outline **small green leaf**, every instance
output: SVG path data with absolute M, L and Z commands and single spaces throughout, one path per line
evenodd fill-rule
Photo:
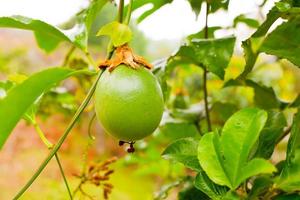
M 260 135 L 259 139 L 259 143 L 255 153 L 254 157 L 259 157 L 263 158 L 268 159 L 270 158 L 274 150 L 275 146 L 283 135 L 284 133 L 283 129 L 287 124 L 285 117 L 283 113 L 278 111 L 268 111 L 268 119 Z
M 114 46 L 117 47 L 129 42 L 130 41 L 132 37 L 132 33 L 130 29 L 127 25 L 119 23 L 120 22 L 115 21 L 105 25 L 98 31 L 97 36 L 100 36 L 105 35 L 110 37 Z
M 187 39 L 191 41 L 191 40 L 196 39 L 204 39 L 205 37 L 205 31 L 204 29 L 199 32 L 192 34 L 187 37 Z M 214 33 L 217 29 L 218 30 L 222 28 L 218 26 L 214 26 L 212 27 L 208 27 L 208 38 L 214 38 Z
M 235 190 L 244 180 L 252 176 L 263 173 L 272 173 L 277 169 L 270 163 L 262 159 L 258 159 L 248 160 L 250 152 L 256 142 L 263 127 L 267 119 L 267 114 L 265 111 L 254 108 L 246 108 L 236 113 L 228 119 L 223 128 L 221 136 L 216 133 L 209 133 L 204 135 L 201 139 L 198 146 L 198 158 L 201 166 L 211 180 L 220 185 L 225 185 Z
M 172 2 L 174 0 L 154 0 L 156 1 L 150 0 L 137 0 L 139 1 L 134 1 L 132 8 L 133 11 L 147 5 L 149 5 L 150 8 L 145 11 L 142 15 L 138 17 L 137 22 L 139 23 L 143 21 L 146 18 L 152 14 L 163 6 Z M 126 8 L 127 10 L 127 7 Z
M 183 122 L 167 122 L 159 127 L 158 131 L 160 135 L 164 137 L 169 139 L 176 140 L 181 138 L 192 137 L 199 135 L 199 133 L 196 127 L 193 123 Z
M 196 16 L 199 15 L 201 8 L 201 6 L 203 2 L 203 0 L 188 0 L 188 1 L 190 4 L 192 9 L 196 15 Z
M 11 132 L 18 122 L 23 116 L 30 107 L 42 93 L 56 84 L 61 81 L 78 72 L 69 69 L 57 68 L 52 68 L 37 73 L 31 76 L 20 84 L 12 88 L 3 99 L 0 99 L 0 121 L 4 122 L 0 128 L 0 148 L 1 148 Z
M 259 22 L 257 20 L 250 18 L 248 18 L 244 15 L 242 14 L 238 16 L 234 19 L 234 27 L 236 27 L 238 23 L 243 23 L 252 28 L 258 28 L 259 26 Z
M 199 141 L 194 138 L 185 138 L 177 140 L 176 141 L 172 143 L 166 148 L 162 154 L 163 158 L 173 160 L 177 162 L 183 163 L 185 166 L 193 170 L 197 171 L 201 171 L 201 170 L 198 159 L 197 158 L 197 152 L 198 142 Z
M 233 51 L 235 42 L 235 38 L 233 37 L 229 37 L 227 38 L 217 39 L 195 40 L 192 41 L 192 45 L 193 45 L 196 57 L 198 62 L 205 66 L 208 70 L 218 76 L 219 78 L 224 79 L 225 71 L 230 61 Z
M 281 105 L 281 103 L 276 96 L 275 92 L 274 92 L 273 88 L 269 88 L 265 86 L 260 85 L 257 83 L 251 80 L 246 80 L 246 84 L 254 89 L 254 97 L 255 105 L 260 108 L 268 110 L 268 109 L 279 108 Z M 267 102 L 266 100 L 267 98 Z
M 215 200 L 219 200 L 223 198 L 226 194 L 228 190 L 228 188 L 223 186 L 220 186 L 211 181 L 208 177 L 204 171 L 200 171 L 197 175 L 195 179 L 195 184 L 194 182 L 195 187 L 202 191 L 203 192 L 212 199 Z

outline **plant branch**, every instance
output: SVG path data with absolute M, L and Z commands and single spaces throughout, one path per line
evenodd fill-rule
M 208 99 L 207 82 L 207 76 L 208 70 L 207 72 L 206 66 L 203 66 L 204 70 L 203 75 L 203 82 L 204 98 L 204 102 L 206 118 L 207 123 L 208 131 L 210 131 L 212 130 L 211 125 L 209 110 L 208 105 Z M 208 37 L 208 22 L 209 8 L 209 4 L 210 3 L 206 2 L 206 15 L 205 19 L 204 36 L 206 40 Z

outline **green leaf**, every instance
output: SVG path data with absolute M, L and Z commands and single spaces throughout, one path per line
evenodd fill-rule
M 296 193 L 292 194 L 287 194 L 283 193 L 285 194 L 281 194 L 275 197 L 274 196 L 274 200 L 298 200 L 300 199 L 300 195 Z
M 226 194 L 228 190 L 228 188 L 223 186 L 220 186 L 211 181 L 204 171 L 200 171 L 197 175 L 195 179 L 195 184 L 194 182 L 195 187 L 202 191 L 203 192 L 212 199 L 214 200 L 218 200 L 223 198 Z
M 294 117 L 293 123 L 292 125 L 291 134 L 288 143 L 287 149 L 286 158 L 283 169 L 278 180 L 276 181 L 277 187 L 285 191 L 290 192 L 294 191 L 295 190 L 299 190 L 300 186 L 300 112 L 298 111 Z
M 81 12 L 80 16 L 82 17 L 86 27 L 87 31 L 89 32 L 90 29 L 97 16 L 99 12 L 104 6 L 108 1 L 109 0 L 92 0 L 90 4 L 85 10 Z
M 193 45 L 195 49 L 195 53 L 197 57 L 197 60 L 201 62 L 208 70 L 209 71 L 215 74 L 221 78 L 222 79 L 224 79 L 225 71 L 230 61 L 233 51 L 235 42 L 235 38 L 234 37 L 230 37 L 228 38 L 216 39 L 198 40 L 192 41 Z
M 274 22 L 279 18 L 280 18 L 281 14 L 276 7 L 275 5 L 269 12 L 267 15 L 266 19 L 260 26 L 256 31 L 251 37 L 254 38 L 265 36 L 268 31 Z
M 238 23 L 243 23 L 252 28 L 258 28 L 259 26 L 259 22 L 257 20 L 250 18 L 248 18 L 244 15 L 242 14 L 238 16 L 234 19 L 234 27 L 236 27 Z
M 197 171 L 201 171 L 201 170 L 197 156 L 197 149 L 199 141 L 194 138 L 184 138 L 182 139 L 176 140 L 176 141 L 172 143 L 166 148 L 162 154 L 163 158 L 172 160 L 178 162 L 182 163 L 187 167 L 193 170 Z
M 262 159 L 255 159 L 248 161 L 249 155 L 251 150 L 258 138 L 260 132 L 264 126 L 267 119 L 267 112 L 254 108 L 246 108 L 236 113 L 228 119 L 223 128 L 221 136 L 216 133 L 209 133 L 204 135 L 199 142 L 198 151 L 198 158 L 201 166 L 211 180 L 220 185 L 225 185 L 235 190 L 244 180 L 252 176 L 263 173 L 272 173 L 277 169 L 270 163 Z
M 254 89 L 254 97 L 255 105 L 260 108 L 269 110 L 267 109 L 279 108 L 281 105 L 281 103 L 276 96 L 275 92 L 274 92 L 273 88 L 269 88 L 265 86 L 260 85 L 257 83 L 251 80 L 246 80 L 246 84 Z M 267 98 L 267 102 L 266 100 Z
M 22 16 L 11 16 L 9 17 L 0 17 L 0 27 L 13 28 L 23 29 L 26 30 L 30 30 L 34 32 L 40 47 L 49 52 L 59 44 L 57 43 L 64 41 L 69 42 L 73 44 L 79 48 L 84 49 L 86 48 L 85 39 L 80 36 L 82 32 L 83 26 L 76 26 L 72 29 L 68 30 L 62 30 L 43 21 Z
M 259 139 L 259 143 L 255 153 L 254 157 L 259 157 L 263 158 L 268 159 L 270 158 L 274 150 L 275 146 L 283 135 L 284 133 L 284 128 L 287 124 L 285 117 L 283 113 L 278 111 L 268 111 L 268 119 L 260 135 Z
M 194 187 L 195 186 L 190 186 L 192 187 L 189 187 L 183 190 L 178 193 L 178 200 L 197 200 L 195 199 L 200 200 L 210 200 L 210 198 L 201 191 Z
M 31 76 L 25 81 L 9 90 L 5 98 L 0 100 L 0 121 L 4 122 L 0 128 L 0 148 L 1 148 L 11 132 L 18 122 L 30 107 L 42 93 L 56 84 L 61 81 L 78 72 L 69 69 L 57 68 L 52 68 L 37 73 Z
M 274 55 L 280 58 L 284 58 L 287 59 L 294 64 L 298 66 L 300 66 L 300 47 L 299 49 L 300 43 L 300 38 L 298 37 L 300 34 L 300 17 L 298 17 L 283 23 L 267 36 L 259 50 L 268 54 Z
M 105 35 L 110 37 L 114 46 L 117 47 L 129 42 L 130 41 L 132 37 L 132 33 L 130 29 L 127 25 L 119 23 L 120 22 L 115 21 L 105 25 L 98 31 L 97 36 Z
M 196 16 L 199 15 L 199 14 L 201 10 L 201 6 L 203 2 L 203 0 L 188 0 L 188 1 L 190 4 L 192 9 L 196 15 Z
M 246 64 L 243 71 L 239 76 L 237 79 L 240 80 L 244 80 L 247 76 L 252 70 L 256 62 L 259 53 L 258 49 L 260 45 L 262 39 L 258 38 L 250 38 L 242 42 L 242 47 L 244 50 L 244 55 Z
M 194 39 L 204 39 L 205 37 L 205 31 L 204 29 L 199 32 L 192 34 L 187 37 L 188 40 L 190 41 Z M 214 33 L 217 29 L 218 30 L 222 28 L 218 26 L 214 26 L 212 27 L 208 27 L 208 38 L 214 38 Z
M 174 0 L 154 0 L 156 1 L 150 0 L 134 0 L 134 2 L 132 8 L 133 11 L 144 6 L 149 5 L 150 9 L 146 10 L 142 15 L 138 17 L 137 22 L 139 23 L 143 21 L 146 18 L 159 9 L 163 6 L 172 2 Z
M 253 185 L 249 194 L 248 199 L 257 199 L 254 197 L 257 197 L 264 193 L 268 191 L 268 189 L 272 186 L 273 182 L 272 178 L 268 176 L 260 176 L 254 179 L 256 180 L 253 181 Z
M 224 79 L 225 69 L 228 65 L 232 55 L 235 41 L 235 37 L 228 37 L 230 38 L 214 39 L 198 39 L 192 40 L 190 46 L 182 46 L 176 54 L 175 56 L 177 56 L 183 59 L 200 66 L 204 66 L 211 72 L 218 76 L 222 79 Z
M 187 122 L 168 122 L 160 126 L 158 130 L 159 134 L 166 138 L 173 139 L 171 140 L 176 140 L 181 138 L 192 137 L 199 135 L 199 133 L 195 125 L 191 123 Z
M 18 16 L 0 17 L 0 27 L 15 28 L 33 31 L 37 42 L 39 47 L 47 52 L 51 52 L 58 46 L 60 42 L 68 42 L 85 51 L 87 51 L 88 33 L 90 28 L 98 13 L 102 8 L 109 0 L 93 0 L 87 8 L 80 12 L 80 13 L 77 17 L 77 22 L 74 27 L 68 30 L 64 30 L 40 20 L 36 19 L 29 18 L 24 16 Z

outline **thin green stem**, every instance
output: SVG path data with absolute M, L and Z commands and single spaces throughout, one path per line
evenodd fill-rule
M 58 155 L 58 153 L 55 153 L 55 157 L 57 162 L 62 176 L 66 187 L 70 198 L 71 200 L 73 199 L 72 194 L 70 190 L 69 184 L 68 183 L 64 172 L 59 158 Z
M 208 98 L 207 81 L 207 74 L 208 72 L 206 66 L 204 66 L 203 79 L 203 84 L 204 98 L 204 102 L 206 118 L 207 123 L 208 131 L 210 131 L 212 130 L 211 125 L 209 109 L 208 102 Z M 208 22 L 209 8 L 209 4 L 210 3 L 206 2 L 206 12 L 205 23 L 204 32 L 204 36 L 207 40 L 208 36 Z
M 70 123 L 61 137 L 57 143 L 49 153 L 48 155 L 34 174 L 26 184 L 17 194 L 14 198 L 14 200 L 15 200 L 21 197 L 22 195 L 31 185 L 40 174 L 52 158 L 59 149 L 74 126 L 80 115 L 88 104 L 93 95 L 96 88 L 96 86 L 104 70 L 101 70 L 98 74 L 98 75 L 90 90 L 82 103 L 76 112 L 72 119 Z
M 119 3 L 118 18 L 118 20 L 121 24 L 123 22 L 123 18 L 124 4 L 124 0 L 120 0 Z
M 45 136 L 43 132 L 40 128 L 38 124 L 34 121 L 33 122 L 33 126 L 38 134 L 43 143 L 47 146 L 48 149 L 50 149 L 54 146 L 53 145 Z
M 93 115 L 91 119 L 90 120 L 88 127 L 88 133 L 89 137 L 91 140 L 95 140 L 95 138 L 91 133 L 91 129 L 94 121 L 96 117 L 96 113 L 93 113 Z
M 128 25 L 130 21 L 131 17 L 133 2 L 133 0 L 130 0 L 129 2 L 127 11 L 126 16 L 124 23 L 124 24 Z

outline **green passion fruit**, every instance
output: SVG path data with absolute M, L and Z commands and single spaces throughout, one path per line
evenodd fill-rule
M 104 129 L 113 136 L 123 141 L 131 142 L 142 139 L 152 133 L 156 129 L 160 122 L 162 117 L 164 104 L 162 92 L 159 83 L 153 74 L 143 66 L 134 69 L 129 66 L 123 64 L 120 65 L 111 72 L 106 70 L 101 77 L 97 85 L 95 93 L 95 110 L 98 118 Z

